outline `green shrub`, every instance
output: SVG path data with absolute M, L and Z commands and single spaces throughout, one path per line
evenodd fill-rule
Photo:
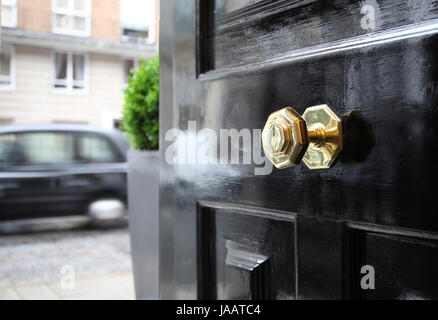
M 158 56 L 148 61 L 142 60 L 139 67 L 128 80 L 128 85 L 124 92 L 124 104 L 123 117 L 125 121 L 123 128 L 126 132 L 134 148 L 142 150 L 153 150 L 158 149 L 159 139 L 159 57 Z

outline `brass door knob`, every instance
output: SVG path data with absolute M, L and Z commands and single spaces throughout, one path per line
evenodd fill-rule
M 262 133 L 262 141 L 265 154 L 277 169 L 281 169 L 297 165 L 302 160 L 311 169 L 321 169 L 330 168 L 342 148 L 342 121 L 333 111 L 328 105 L 320 105 L 308 108 L 301 117 L 294 109 L 289 107 L 282 109 L 271 114 L 268 119 Z

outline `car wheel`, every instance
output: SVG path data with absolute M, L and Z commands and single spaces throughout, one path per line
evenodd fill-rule
M 111 226 L 117 226 L 122 224 L 126 224 L 127 220 L 127 210 L 126 206 L 123 202 L 118 199 L 97 199 L 90 203 L 88 207 L 88 214 L 91 219 L 92 226 L 104 227 Z

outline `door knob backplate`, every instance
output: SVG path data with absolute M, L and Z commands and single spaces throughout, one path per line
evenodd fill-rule
M 282 169 L 296 165 L 302 160 L 311 169 L 323 169 L 328 168 L 332 165 L 342 148 L 342 121 L 333 111 L 328 105 L 320 105 L 307 108 L 302 117 L 293 109 L 289 107 L 277 111 L 270 115 L 262 132 L 262 141 L 265 154 L 275 167 Z

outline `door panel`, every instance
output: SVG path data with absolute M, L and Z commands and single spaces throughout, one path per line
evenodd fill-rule
M 376 290 L 361 290 L 357 288 L 353 294 L 354 298 L 371 299 L 426 300 L 438 298 L 438 277 L 436 272 L 438 265 L 438 258 L 437 251 L 438 247 L 437 236 L 415 231 L 392 228 L 351 224 L 353 246 L 351 255 L 356 257 L 357 269 L 364 265 L 370 265 L 374 267 L 376 286 Z M 360 279 L 356 279 L 356 283 L 360 283 Z
M 56 208 L 57 184 L 57 176 L 56 172 L 48 170 L 48 167 L 40 166 L 41 167 L 25 168 L 21 167 L 8 169 L 8 171 L 0 172 L 0 220 L 4 220 L 28 218 L 35 218 L 37 217 L 51 215 Z M 31 212 L 28 211 L 31 206 Z
M 296 50 L 337 41 L 349 38 L 349 42 L 355 41 L 354 37 L 370 33 L 377 33 L 392 28 L 400 27 L 408 24 L 419 23 L 436 18 L 438 14 L 438 1 L 381 1 L 355 1 L 349 0 L 321 1 L 315 0 L 293 1 L 237 1 L 207 0 L 199 1 L 200 33 L 200 51 L 201 73 L 223 68 L 228 68 L 277 58 L 290 54 L 290 50 Z M 309 49 L 293 52 L 309 53 Z
M 295 280 L 295 219 L 293 215 L 272 211 L 266 211 L 254 208 L 220 203 L 200 202 L 198 209 L 198 241 L 198 299 L 294 299 L 296 291 Z
M 431 154 L 438 153 L 437 71 L 438 29 L 437 1 L 415 2 L 409 1 L 338 1 L 334 2 L 318 1 L 245 1 L 236 7 L 220 1 L 214 14 L 214 1 L 199 2 L 166 0 L 162 5 L 160 51 L 161 58 L 160 127 L 161 132 L 160 223 L 160 289 L 162 298 L 255 298 L 260 291 L 265 298 L 332 299 L 429 298 L 437 296 L 438 287 L 429 265 L 435 266 L 435 242 L 438 232 L 437 204 L 434 200 L 434 181 L 438 171 Z M 333 168 L 323 170 L 310 170 L 303 164 L 266 175 L 254 175 L 255 163 L 242 164 L 246 151 L 240 144 L 228 146 L 240 153 L 240 164 L 202 164 L 171 164 L 165 161 L 166 149 L 170 143 L 164 138 L 167 131 L 176 127 L 189 134 L 188 121 L 196 121 L 197 131 L 207 127 L 218 133 L 220 129 L 262 129 L 268 116 L 279 109 L 290 105 L 302 115 L 306 107 L 326 103 L 343 119 L 344 148 Z M 376 13 L 376 29 L 363 31 L 361 8 L 365 5 L 373 5 Z M 363 290 L 361 268 L 368 264 L 375 268 L 375 290 Z M 271 244 L 277 240 L 287 252 L 288 259 L 278 263 L 280 272 L 272 273 L 276 252 Z M 287 275 L 285 290 L 279 290 L 274 281 L 278 273 Z M 275 211 L 290 219 L 283 229 L 272 216 Z M 240 206 L 247 212 L 262 211 L 262 217 L 241 213 Z M 254 259 L 263 261 L 260 271 L 251 263 Z M 257 232 L 268 226 L 282 232 Z M 417 263 L 401 263 L 413 255 Z M 245 256 L 239 267 L 233 262 Z M 222 204 L 202 207 L 203 203 Z

